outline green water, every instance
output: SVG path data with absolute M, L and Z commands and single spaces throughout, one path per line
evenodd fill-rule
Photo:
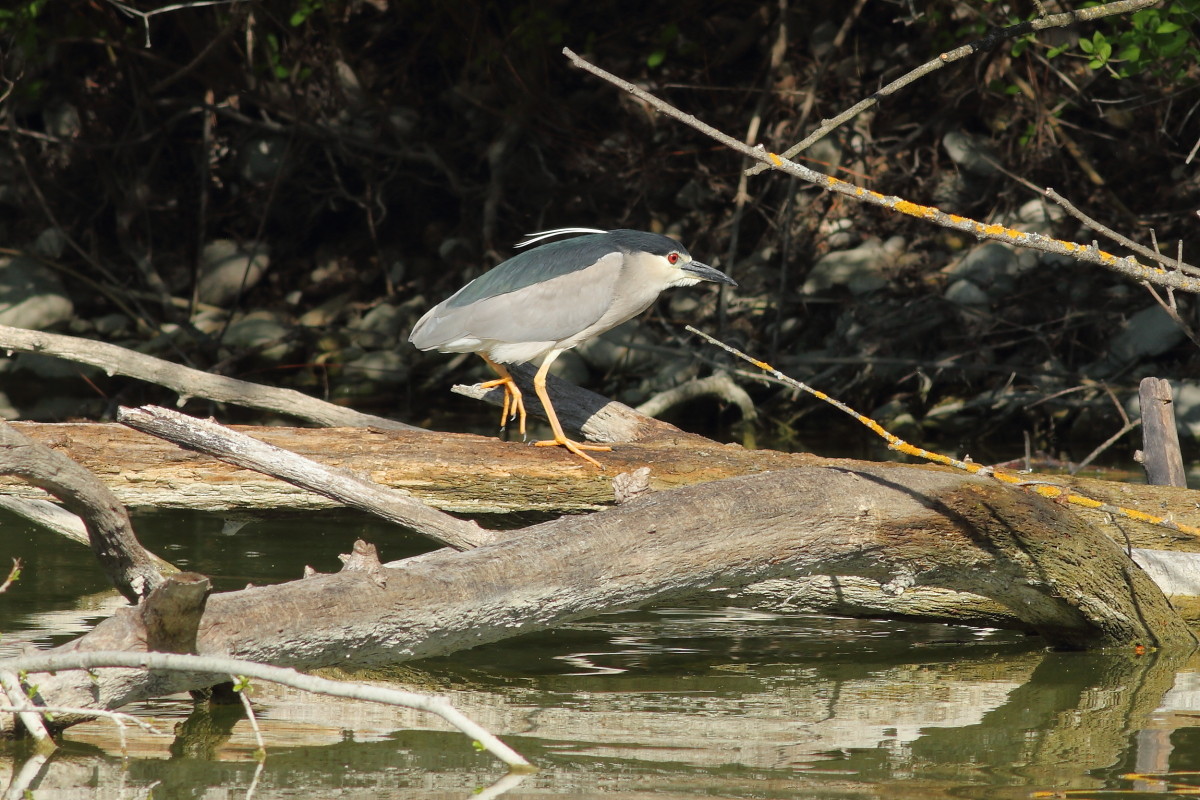
M 166 735 L 131 732 L 125 756 L 110 722 L 74 727 L 28 787 L 33 797 L 464 797 L 508 789 L 506 797 L 718 797 L 755 798 L 1030 797 L 1035 791 L 1074 791 L 1083 796 L 1156 794 L 1197 781 L 1194 775 L 1126 777 L 1130 773 L 1195 770 L 1200 764 L 1200 676 L 1192 663 L 1162 655 L 1050 653 L 1032 638 L 1009 632 L 936 625 L 838 619 L 729 609 L 711 603 L 604 615 L 561 628 L 398 668 L 392 676 L 406 686 L 441 692 L 537 765 L 541 770 L 506 788 L 502 765 L 461 736 L 416 713 L 265 688 L 255 699 L 267 749 L 266 761 L 258 765 L 248 722 L 235 710 L 195 716 L 186 697 L 174 697 L 135 707 Z M 178 565 L 210 575 L 220 590 L 297 578 L 306 564 L 327 573 L 359 536 L 377 544 L 385 561 L 422 551 L 421 542 L 356 517 L 309 514 L 304 519 L 231 525 L 204 515 L 158 515 L 135 522 L 146 545 Z M 0 599 L 0 654 L 11 654 L 30 641 L 42 647 L 70 640 L 118 606 L 88 551 L 5 516 L 0 517 L 0 564 L 15 554 L 27 562 L 23 579 Z M 26 746 L 0 743 L 0 790 L 26 761 Z

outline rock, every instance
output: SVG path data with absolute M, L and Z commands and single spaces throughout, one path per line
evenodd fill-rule
M 888 284 L 887 270 L 904 251 L 905 241 L 900 237 L 892 237 L 886 243 L 873 236 L 857 248 L 829 253 L 819 259 L 810 272 L 802 288 L 803 294 L 814 294 L 838 286 L 846 286 L 853 294 L 863 294 L 883 288 Z
M 835 175 L 842 162 L 844 154 L 842 149 L 833 137 L 827 136 L 813 144 L 805 153 L 805 163 L 813 169 L 828 175 Z
M 844 249 L 849 248 L 857 242 L 859 237 L 855 230 L 853 221 L 849 218 L 841 218 L 832 220 L 825 220 L 820 223 L 818 230 L 818 235 L 824 238 L 831 249 Z
M 288 143 L 286 138 L 275 136 L 261 136 L 246 141 L 238 151 L 238 171 L 246 181 L 260 185 L 275 180 L 284 166 Z
M 5 393 L 0 392 L 0 419 L 9 420 L 18 420 L 22 418 L 21 412 L 12 402 Z
M 600 373 L 607 373 L 616 369 L 626 369 L 650 362 L 655 358 L 649 349 L 655 342 L 643 332 L 641 325 L 637 320 L 630 320 L 615 328 L 578 346 L 575 350 L 581 359 Z M 677 295 L 685 294 L 678 291 Z
M 947 289 L 944 294 L 945 299 L 956 304 L 970 306 L 987 306 L 990 302 L 990 298 L 986 291 L 971 280 L 959 280 L 952 283 Z
M 274 361 L 286 357 L 292 346 L 288 339 L 292 329 L 285 316 L 275 312 L 260 310 L 236 317 L 229 325 L 222 339 L 222 345 L 236 350 L 260 348 L 259 357 L 266 360 Z
M 108 338 L 120 335 L 129 331 L 131 326 L 131 321 L 126 315 L 118 313 L 112 313 L 96 318 L 93 322 L 94 330 L 103 337 Z
M 197 298 L 204 303 L 221 307 L 258 283 L 265 273 L 270 261 L 265 244 L 247 242 L 244 247 L 233 241 L 224 239 L 211 241 L 204 247 L 200 261 L 200 275 Z
M 387 303 L 382 303 L 348 325 L 354 342 L 365 348 L 373 348 L 398 347 L 403 337 L 407 332 L 409 315 L 398 307 Z
M 57 275 L 35 259 L 22 256 L 0 257 L 0 324 L 27 329 L 44 330 L 69 321 L 74 311 L 73 305 Z
M 1165 310 L 1156 304 L 1134 314 L 1125 324 L 1122 331 L 1112 340 L 1109 350 L 1109 356 L 1122 364 L 1142 357 L 1155 356 L 1164 353 L 1183 341 L 1185 337 L 1184 332 Z
M 1200 383 L 1192 381 L 1173 382 L 1174 410 L 1177 428 L 1181 436 L 1186 436 L 1196 440 L 1200 440 Z M 1136 394 L 1131 397 L 1127 407 L 1135 417 L 1140 413 L 1138 396 Z
M 997 242 L 986 242 L 968 251 L 962 258 L 945 268 L 945 272 L 954 279 L 968 280 L 980 286 L 990 285 L 998 276 L 1013 274 L 1016 270 L 1017 255 L 1011 247 Z
M 363 382 L 372 384 L 376 387 L 392 387 L 404 384 L 408 380 L 409 367 L 408 360 L 392 349 L 365 352 L 349 361 L 343 362 L 344 372 L 350 383 L 358 383 Z
M 1065 212 L 1063 208 L 1046 200 L 1040 199 L 1033 199 L 1022 205 L 1017 213 L 1018 222 L 1036 226 L 1042 226 L 1051 225 L 1060 221 L 1064 218 Z
M 949 131 L 943 136 L 942 143 L 947 153 L 959 168 L 965 172 L 983 177 L 990 177 L 999 174 L 997 166 L 998 158 L 980 139 L 961 131 Z
M 56 260 L 60 258 L 65 250 L 67 243 L 67 236 L 60 228 L 48 228 L 38 235 L 32 248 L 33 254 Z
M 1139 311 L 1128 319 L 1118 334 L 1110 340 L 1105 357 L 1085 369 L 1085 374 L 1103 377 L 1138 359 L 1159 355 L 1178 345 L 1185 338 L 1185 334 L 1165 310 L 1156 304 Z
M 550 372 L 562 379 L 578 386 L 587 386 L 591 374 L 581 355 L 573 350 L 568 350 L 561 354 L 551 366 Z

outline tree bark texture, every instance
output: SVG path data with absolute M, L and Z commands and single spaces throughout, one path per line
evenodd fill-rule
M 433 507 L 456 513 L 477 514 L 526 512 L 575 513 L 600 510 L 614 505 L 613 477 L 648 466 L 651 490 L 657 491 L 736 476 L 804 466 L 858 465 L 864 462 L 766 450 L 754 451 L 684 433 L 655 435 L 647 441 L 617 445 L 612 453 L 602 453 L 606 470 L 595 470 L 557 448 L 538 448 L 474 435 L 400 431 L 230 426 L 260 440 L 408 493 Z M 89 423 L 77 424 L 13 423 L 15 429 L 71 458 L 97 476 L 132 510 L 175 508 L 228 513 L 257 513 L 338 508 L 338 503 L 280 480 L 223 463 L 116 424 Z M 1100 501 L 1174 519 L 1178 523 L 1200 527 L 1200 496 L 1194 490 L 1052 475 L 1053 482 Z M 1200 551 L 1200 540 L 1187 533 L 1125 520 L 1082 508 L 1077 511 L 1127 546 L 1155 549 Z M 0 494 L 48 500 L 47 494 L 21 480 L 0 476 Z M 941 472 L 942 467 L 918 467 Z

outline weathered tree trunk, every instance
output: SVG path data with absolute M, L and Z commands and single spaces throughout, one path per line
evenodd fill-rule
M 362 429 L 312 429 L 257 426 L 231 426 L 262 441 L 407 492 L 428 505 L 447 511 L 472 514 L 524 512 L 571 513 L 600 510 L 614 505 L 612 478 L 621 473 L 648 466 L 651 489 L 657 491 L 736 476 L 806 466 L 857 465 L 861 462 L 719 444 L 689 433 L 658 433 L 641 442 L 622 444 L 604 455 L 605 471 L 587 467 L 556 448 L 536 448 L 473 435 Z M 218 512 L 262 513 L 343 507 L 339 503 L 258 472 L 232 466 L 116 424 L 64 424 L 14 423 L 12 427 L 71 458 L 97 476 L 131 509 L 181 508 Z M 1053 482 L 1103 502 L 1172 517 L 1177 522 L 1200 527 L 1200 494 L 1193 490 L 1054 475 Z M 1108 513 L 1081 508 L 1076 511 L 1121 541 L 1137 547 L 1200 551 L 1200 540 L 1186 533 L 1123 519 L 1116 525 Z M 46 499 L 46 493 L 17 479 L 0 477 L 0 494 Z M 941 467 L 916 467 L 941 472 Z
M 1147 576 L 1110 540 L 1065 506 L 982 479 L 898 465 L 843 464 L 834 466 L 802 467 L 654 493 L 601 513 L 562 518 L 526 529 L 509 540 L 463 552 L 444 550 L 407 560 L 392 569 L 364 568 L 277 585 L 211 596 L 201 622 L 196 647 L 199 654 L 222 654 L 300 668 L 392 662 L 437 655 L 539 629 L 600 611 L 636 606 L 705 589 L 731 588 L 770 578 L 811 574 L 854 575 L 877 581 L 897 593 L 928 584 L 989 597 L 1056 645 L 1193 648 L 1195 638 Z M 46 703 L 111 707 L 164 691 L 197 688 L 185 677 L 123 675 L 96 683 L 83 673 L 32 676 Z M 128 649 L 145 640 L 135 613 L 117 615 L 66 647 L 72 649 Z

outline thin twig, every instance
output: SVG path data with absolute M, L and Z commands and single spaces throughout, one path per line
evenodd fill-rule
M 1093 219 L 1060 195 L 1052 188 L 1047 187 L 1044 191 L 1045 196 L 1059 205 L 1068 213 L 1096 232 L 1111 239 L 1115 242 L 1134 251 L 1147 258 L 1163 265 L 1175 268 L 1193 275 L 1200 275 L 1200 268 L 1163 255 L 1155 249 L 1151 249 L 1132 240 L 1125 236 L 1114 231 Z
M 22 561 L 18 558 L 12 558 L 13 565 L 6 579 L 0 586 L 0 594 L 4 593 L 9 589 L 11 585 L 19 579 L 22 565 Z
M 1159 305 L 1180 328 L 1195 346 L 1200 347 L 1200 336 L 1180 315 L 1173 294 L 1169 294 L 1169 300 L 1164 300 L 1154 287 L 1143 280 L 1142 285 L 1148 290 Z
M 56 747 L 53 739 L 46 728 L 41 715 L 35 710 L 17 674 L 21 670 L 2 670 L 0 674 L 0 687 L 20 720 L 32 737 L 40 746 L 51 750 Z
M 1043 497 L 1161 527 L 1200 537 L 1200 528 L 1175 522 L 1170 516 L 1160 517 L 1134 509 L 1114 505 L 1073 493 L 1068 488 L 1046 481 L 1032 480 L 968 460 L 960 460 L 912 445 L 888 431 L 876 421 L 858 412 L 841 402 L 799 380 L 789 377 L 765 362 L 759 360 L 689 325 L 685 329 L 700 336 L 710 343 L 752 364 L 787 384 L 810 394 L 851 416 L 887 441 L 890 449 L 915 457 L 961 470 L 968 474 L 989 477 L 1006 484 L 1029 490 Z
M 290 669 L 230 658 L 157 652 L 94 651 L 28 655 L 0 660 L 0 674 L 20 672 L 32 673 L 116 667 L 172 670 L 176 671 L 242 675 L 316 693 L 362 700 L 416 709 L 437 715 L 476 741 L 486 750 L 511 767 L 531 769 L 529 762 L 488 731 L 458 710 L 444 697 L 321 678 Z
M 751 147 L 663 101 L 646 91 L 586 61 L 568 48 L 562 51 L 574 65 L 609 82 L 666 114 L 692 127 L 735 151 L 782 171 L 829 190 L 866 203 L 882 207 L 977 237 L 1069 257 L 1081 262 L 1098 265 L 1139 281 L 1145 281 L 1194 293 L 1200 293 L 1200 278 L 1145 265 L 1131 256 L 1119 257 L 1101 250 L 1095 244 L 1083 245 L 1034 233 L 1026 233 L 998 224 L 986 224 L 967 217 L 946 213 L 935 207 L 917 204 L 896 196 L 888 196 L 824 174 L 770 152 L 761 146 Z M 1135 0 L 1145 6 L 1145 0 Z
M 262 762 L 266 756 L 266 748 L 258 722 L 256 714 L 248 697 L 249 683 L 245 676 L 229 675 L 234 685 L 254 735 L 257 747 L 255 755 L 258 761 Z
M 1141 425 L 1141 419 L 1131 421 L 1127 420 L 1119 430 L 1098 446 L 1081 461 L 1070 470 L 1070 474 L 1073 475 L 1084 469 L 1099 456 L 1124 436 Z

